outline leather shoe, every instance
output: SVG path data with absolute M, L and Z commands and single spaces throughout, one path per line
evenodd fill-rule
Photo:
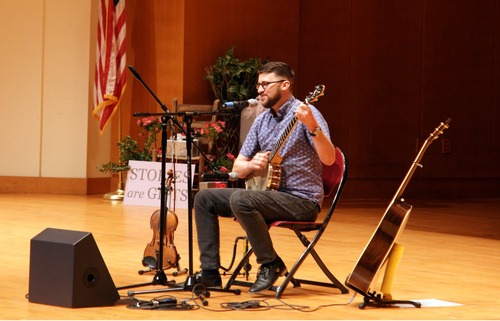
M 287 273 L 287 269 L 282 259 L 278 257 L 274 262 L 262 265 L 258 273 L 257 278 L 254 284 L 253 283 L 249 290 L 249 293 L 258 293 L 270 289 L 279 277 L 284 275 Z
M 195 274 L 196 282 L 197 283 L 203 284 L 206 288 L 212 287 L 213 288 L 222 287 L 222 282 L 220 274 L 218 273 L 214 275 L 207 274 L 202 271 L 200 272 Z

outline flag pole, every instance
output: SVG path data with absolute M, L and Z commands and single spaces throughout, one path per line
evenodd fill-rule
M 95 100 L 94 115 L 99 115 L 101 135 L 115 113 L 118 112 L 118 142 L 121 142 L 122 130 L 122 116 L 121 109 L 119 105 L 125 89 L 126 83 L 126 74 L 125 70 L 126 60 L 126 43 L 125 39 L 126 27 L 125 0 L 100 0 L 98 26 L 96 56 L 96 70 L 94 90 Z M 104 194 L 103 198 L 111 200 L 123 200 L 124 196 L 122 171 L 118 171 L 118 187 L 116 191 Z
M 111 192 L 104 194 L 103 198 L 109 200 L 118 200 L 120 201 L 124 199 L 124 192 L 122 175 L 123 171 L 119 171 L 118 174 L 118 183 L 117 190 L 113 192 Z M 122 140 L 121 139 L 121 108 L 118 108 L 117 113 L 118 111 L 118 141 Z

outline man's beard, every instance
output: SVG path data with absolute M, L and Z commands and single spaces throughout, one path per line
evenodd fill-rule
M 270 108 L 274 107 L 274 106 L 281 98 L 281 92 L 277 92 L 277 94 L 273 97 L 268 96 L 268 98 L 264 103 L 263 101 L 262 106 L 269 109 Z

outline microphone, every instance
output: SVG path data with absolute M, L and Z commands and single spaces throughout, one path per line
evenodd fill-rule
M 136 78 L 141 81 L 142 81 L 142 77 L 140 75 L 134 68 L 132 65 L 129 65 L 128 68 L 132 73 L 135 77 Z
M 212 172 L 214 173 L 206 173 L 202 174 L 203 179 L 207 181 L 213 181 L 228 180 L 229 178 L 229 174 L 227 173 L 216 171 Z
M 216 171 L 212 173 L 206 173 L 202 174 L 203 179 L 206 181 L 214 181 L 223 180 L 234 181 L 238 181 L 238 174 L 235 172 L 225 173 Z
M 246 107 L 254 107 L 258 105 L 258 100 L 256 99 L 248 99 L 250 100 L 242 101 L 235 101 L 227 102 L 222 105 L 224 108 L 229 109 L 240 110 Z
M 231 172 L 228 174 L 229 176 L 228 180 L 231 181 L 238 181 L 238 174 L 235 172 Z

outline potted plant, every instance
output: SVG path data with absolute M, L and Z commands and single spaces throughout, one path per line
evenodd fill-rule
M 234 52 L 234 46 L 222 56 L 218 57 L 216 63 L 206 68 L 206 79 L 210 82 L 212 90 L 216 99 L 218 99 L 223 103 L 229 101 L 234 101 L 245 100 L 257 96 L 257 91 L 255 87 L 258 77 L 257 72 L 262 65 L 261 58 L 251 58 L 242 61 L 235 57 Z
M 215 122 L 207 123 L 204 127 L 200 128 L 194 129 L 194 133 L 195 137 L 200 137 L 208 142 L 208 149 L 207 158 L 210 163 L 210 167 L 207 165 L 204 171 L 209 172 L 215 171 L 229 173 L 232 169 L 235 157 L 232 153 L 226 150 L 227 142 L 230 137 L 229 133 L 225 130 L 226 122 L 221 120 Z
M 130 169 L 128 164 L 129 160 L 147 161 L 151 161 L 155 159 L 157 154 L 161 152 L 161 148 L 157 148 L 157 137 L 161 130 L 161 121 L 160 117 L 154 116 L 150 116 L 138 120 L 137 124 L 141 129 L 139 136 L 139 140 L 142 141 L 142 145 L 136 140 L 132 139 L 130 135 L 125 136 L 121 141 L 117 143 L 118 149 L 119 159 L 116 163 L 111 161 L 96 168 L 101 172 L 111 172 L 116 173 Z
M 228 101 L 243 101 L 257 96 L 257 91 L 255 86 L 258 80 L 258 71 L 263 64 L 260 58 L 250 58 L 246 60 L 240 60 L 234 56 L 234 46 L 222 56 L 218 57 L 216 63 L 206 68 L 206 78 L 210 83 L 215 99 L 219 99 L 221 104 Z M 228 136 L 224 138 L 226 145 L 216 144 L 223 149 L 219 151 L 219 156 L 228 154 L 235 155 L 239 152 L 239 125 L 240 118 L 238 114 L 223 117 L 225 122 L 224 129 Z

